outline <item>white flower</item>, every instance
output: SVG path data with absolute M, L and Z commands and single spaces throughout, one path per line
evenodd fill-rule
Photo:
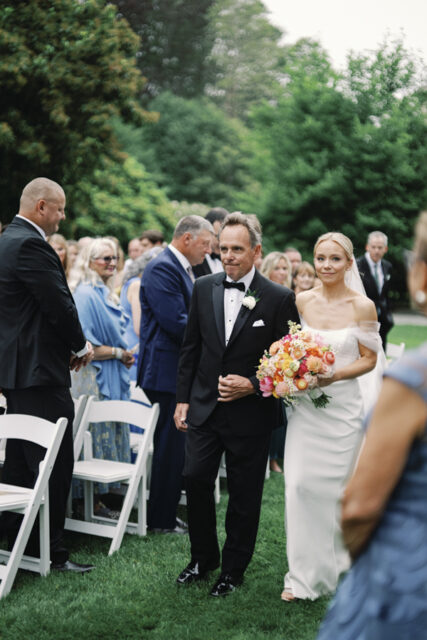
M 256 306 L 256 302 L 257 302 L 254 296 L 249 295 L 249 296 L 244 297 L 243 302 L 242 300 L 242 305 L 246 307 L 251 310 Z

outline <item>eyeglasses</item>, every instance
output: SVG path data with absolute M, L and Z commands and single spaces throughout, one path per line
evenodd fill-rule
M 113 261 L 117 262 L 118 258 L 117 256 L 106 256 L 102 257 L 96 258 L 96 260 L 102 261 L 107 264 L 111 263 Z

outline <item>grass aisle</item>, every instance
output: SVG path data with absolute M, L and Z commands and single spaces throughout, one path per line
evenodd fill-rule
M 106 556 L 110 541 L 69 533 L 67 539 L 76 561 L 96 563 L 96 570 L 86 576 L 52 574 L 45 579 L 20 571 L 11 594 L 0 603 L 0 640 L 38 639 L 43 640 L 86 638 L 173 640 L 255 640 L 265 638 L 272 640 L 313 640 L 326 608 L 327 598 L 311 603 L 282 603 L 280 597 L 285 569 L 285 540 L 283 530 L 283 475 L 273 474 L 265 485 L 261 522 L 255 555 L 246 573 L 244 585 L 233 594 L 219 601 L 206 595 L 213 580 L 199 585 L 180 588 L 175 584 L 175 578 L 189 560 L 188 536 L 150 535 L 143 539 L 127 535 L 120 551 L 110 557 Z M 218 529 L 223 543 L 223 528 L 227 496 L 223 492 L 218 511 Z

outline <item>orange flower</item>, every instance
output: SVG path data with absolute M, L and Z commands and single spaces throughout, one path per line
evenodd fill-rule
M 307 358 L 306 363 L 306 365 L 309 371 L 312 373 L 316 374 L 321 372 L 322 370 L 322 366 L 323 364 L 321 359 L 320 358 L 313 355 L 311 355 Z
M 269 349 L 269 353 L 274 356 L 279 350 L 281 346 L 281 341 L 274 341 L 276 342 L 272 343 Z

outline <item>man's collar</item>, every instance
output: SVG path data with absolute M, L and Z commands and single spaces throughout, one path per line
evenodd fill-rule
M 175 247 L 171 244 L 169 244 L 168 247 L 178 260 L 185 271 L 188 271 L 188 267 L 192 267 L 190 263 L 184 254 L 183 254 Z
M 366 252 L 365 255 L 365 257 L 367 261 L 369 266 L 370 266 L 371 270 L 374 269 L 375 265 L 379 265 L 377 266 L 381 267 L 381 259 L 377 262 L 375 263 L 370 256 L 368 252 Z
M 28 218 L 19 214 L 17 214 L 16 217 L 26 221 L 27 222 L 35 228 L 40 234 L 43 238 L 45 241 L 46 239 L 46 235 L 44 231 L 44 230 L 31 220 Z

